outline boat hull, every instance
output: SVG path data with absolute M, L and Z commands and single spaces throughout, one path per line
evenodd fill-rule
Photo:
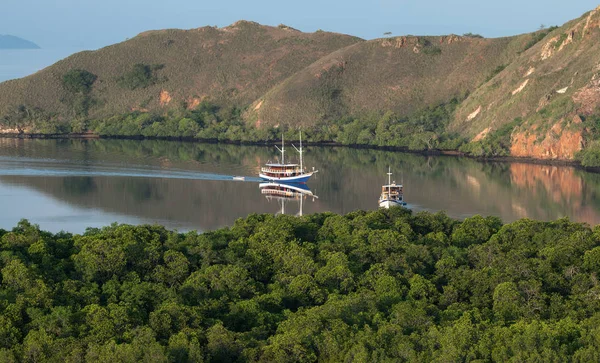
M 406 202 L 393 200 L 381 200 L 383 201 L 379 201 L 379 207 L 388 209 L 392 207 L 398 206 L 402 206 L 406 205 Z
M 309 172 L 311 173 L 307 173 L 291 177 L 275 177 L 260 173 L 259 177 L 265 180 L 281 182 L 294 183 L 306 183 L 310 177 L 315 173 L 313 172 Z

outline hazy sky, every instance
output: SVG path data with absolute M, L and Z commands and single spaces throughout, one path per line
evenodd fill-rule
M 168 28 L 193 28 L 209 25 L 225 26 L 241 19 L 250 20 L 269 25 L 285 24 L 307 32 L 319 29 L 350 34 L 368 39 L 381 37 L 384 32 L 391 32 L 395 35 L 412 34 L 440 34 L 474 32 L 490 37 L 506 36 L 536 30 L 541 25 L 560 25 L 600 5 L 600 0 L 576 0 L 572 1 L 544 0 L 375 0 L 368 1 L 308 0 L 209 0 L 0 0 L 0 34 L 11 34 L 27 38 L 46 48 L 63 47 L 96 48 L 124 40 L 146 30 Z

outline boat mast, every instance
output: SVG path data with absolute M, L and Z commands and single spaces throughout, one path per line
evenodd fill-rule
M 299 149 L 295 147 L 296 146 L 292 144 L 292 145 L 296 150 L 299 153 L 300 157 L 300 169 L 303 170 L 303 154 L 302 143 L 301 130 L 300 133 L 300 147 Z
M 391 175 L 392 175 L 391 171 L 391 167 L 389 165 L 388 167 L 388 199 L 391 200 Z
M 282 132 L 282 145 L 281 150 L 276 144 L 275 147 L 281 152 L 282 156 L 281 164 L 283 165 L 285 164 L 284 157 L 285 150 L 284 147 L 284 135 Z

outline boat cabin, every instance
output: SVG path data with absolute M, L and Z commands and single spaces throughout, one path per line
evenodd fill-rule
M 303 175 L 303 171 L 298 164 L 285 164 L 271 163 L 267 163 L 266 166 L 261 168 L 261 172 L 267 176 L 278 177 L 293 177 Z
M 402 201 L 403 197 L 403 186 L 401 185 L 397 185 L 394 183 L 391 184 L 382 186 L 382 190 L 380 198 L 380 200 L 385 200 Z

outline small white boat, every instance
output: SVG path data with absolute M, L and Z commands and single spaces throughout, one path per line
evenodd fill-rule
M 258 176 L 264 180 L 276 182 L 291 183 L 306 183 L 313 174 L 318 171 L 313 169 L 311 172 L 306 172 L 303 165 L 303 153 L 301 131 L 300 133 L 300 148 L 297 148 L 292 144 L 300 156 L 300 164 L 290 163 L 285 164 L 285 154 L 284 139 L 282 134 L 282 145 L 281 150 L 279 147 L 275 146 L 281 153 L 281 163 L 267 163 L 261 170 Z
M 382 190 L 381 194 L 379 198 L 379 207 L 388 209 L 395 206 L 405 206 L 407 203 L 403 199 L 403 185 L 397 185 L 395 181 L 392 183 L 391 178 L 392 173 L 389 167 L 388 174 L 388 184 L 382 186 Z
M 243 176 L 233 176 L 232 179 L 234 180 L 245 181 L 245 177 Z

